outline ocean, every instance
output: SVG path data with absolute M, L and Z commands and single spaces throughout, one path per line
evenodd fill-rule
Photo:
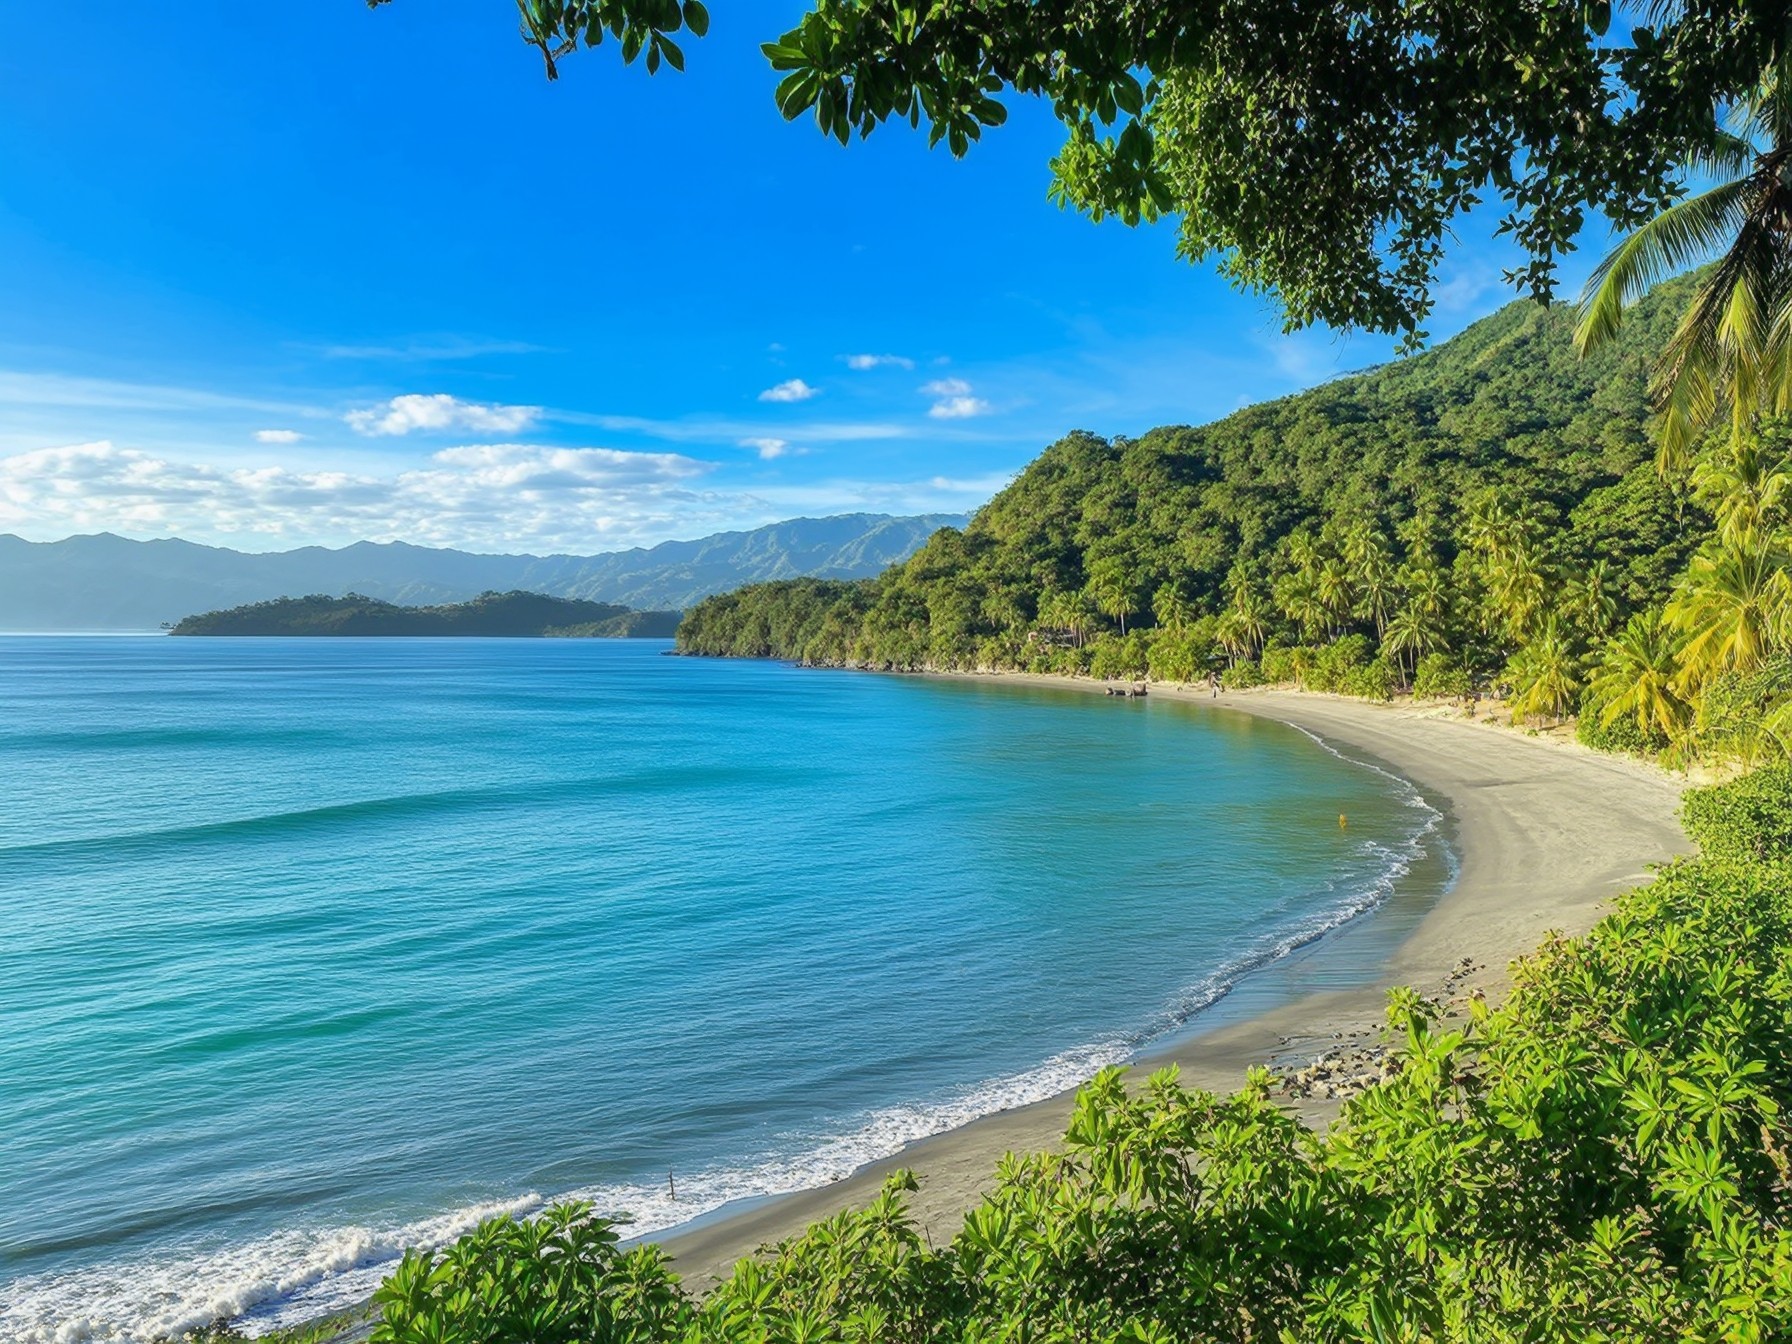
M 252 1334 L 363 1298 L 405 1246 L 438 1244 L 485 1216 L 576 1195 L 653 1232 L 739 1199 L 810 1187 L 970 1118 L 1052 1094 L 1203 1020 L 1203 1010 L 1442 863 L 1440 816 L 1405 782 L 1275 723 L 1160 698 L 1129 702 L 1052 689 L 677 658 L 653 641 L 187 639 L 10 636 L 0 646 L 0 1341 L 145 1341 L 228 1316 Z

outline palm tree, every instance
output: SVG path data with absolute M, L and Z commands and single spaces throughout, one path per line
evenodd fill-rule
M 1314 638 L 1325 629 L 1330 610 L 1320 598 L 1316 577 L 1304 570 L 1282 575 L 1275 587 L 1275 598 L 1282 612 L 1301 626 L 1305 638 Z
M 1335 635 L 1339 627 L 1347 618 L 1354 604 L 1354 595 L 1349 572 L 1344 565 L 1336 560 L 1327 560 L 1318 573 L 1315 585 L 1315 594 L 1326 612 L 1327 633 Z
M 1606 645 L 1589 689 L 1602 704 L 1601 722 L 1608 726 L 1624 715 L 1634 715 L 1637 725 L 1645 734 L 1656 731 L 1672 739 L 1680 735 L 1690 719 L 1691 705 L 1675 685 L 1682 642 L 1679 634 L 1658 609 L 1634 614 L 1621 632 Z
M 1239 631 L 1244 635 L 1246 656 L 1255 658 L 1267 634 L 1267 613 L 1263 602 L 1248 573 L 1241 567 L 1235 566 L 1231 579 L 1231 614 L 1236 616 Z
M 1472 549 L 1480 553 L 1484 562 L 1495 562 L 1507 552 L 1522 530 L 1522 522 L 1497 495 L 1484 494 L 1470 503 L 1465 512 L 1461 530 L 1464 538 Z
M 1385 633 L 1389 607 L 1394 589 L 1394 571 L 1391 555 L 1385 537 L 1367 524 L 1360 524 L 1347 534 L 1344 545 L 1344 557 L 1350 568 L 1352 581 L 1358 598 L 1359 610 L 1374 623 L 1379 641 Z
M 1214 628 L 1214 636 L 1226 653 L 1229 665 L 1235 666 L 1241 658 L 1246 657 L 1251 647 L 1251 637 L 1243 619 L 1235 607 L 1221 615 Z
M 1696 495 L 1711 508 L 1717 519 L 1721 535 L 1730 540 L 1750 532 L 1765 532 L 1778 525 L 1792 482 L 1784 456 L 1768 449 L 1757 435 L 1732 440 L 1726 451 L 1698 463 L 1692 478 Z
M 1023 630 L 1026 624 L 1025 612 L 1018 593 L 1011 589 L 1000 588 L 992 591 L 985 596 L 982 603 L 982 616 L 985 623 L 999 630 Z
M 1052 630 L 1068 631 L 1073 637 L 1077 647 L 1081 647 L 1086 635 L 1093 624 L 1094 612 L 1080 593 L 1059 591 L 1050 594 L 1040 603 L 1039 616 L 1040 625 Z
M 1436 562 L 1439 543 L 1446 531 L 1434 512 L 1427 508 L 1416 513 L 1397 527 L 1397 533 L 1404 542 L 1409 566 Z
M 1125 635 L 1127 617 L 1134 612 L 1136 600 L 1134 588 L 1119 562 L 1113 562 L 1101 566 L 1085 590 L 1098 611 L 1117 621 L 1120 634 Z
M 1792 580 L 1787 571 L 1787 557 L 1776 539 L 1759 532 L 1748 532 L 1738 537 L 1718 540 L 1692 559 L 1668 608 L 1667 617 L 1685 636 L 1677 688 L 1683 694 L 1693 694 L 1711 675 L 1724 670 L 1752 672 L 1772 653 L 1792 642 Z
M 1289 534 L 1285 540 L 1284 545 L 1290 565 L 1297 571 L 1311 574 L 1316 573 L 1323 561 L 1318 542 L 1310 531 L 1301 530 Z
M 1608 562 L 1599 559 L 1591 563 L 1581 577 L 1570 584 L 1569 604 L 1590 634 L 1602 637 L 1610 630 L 1616 618 L 1618 609 Z
M 1382 642 L 1382 648 L 1395 656 L 1403 678 L 1409 682 L 1416 671 L 1417 662 L 1426 654 L 1442 646 L 1443 636 L 1441 618 L 1416 605 L 1407 605 L 1398 612 L 1387 626 Z
M 1579 686 L 1576 664 L 1568 640 L 1552 617 L 1537 636 L 1516 655 L 1508 665 L 1507 674 L 1512 680 L 1514 691 L 1511 706 L 1515 721 L 1546 715 L 1558 721 L 1567 714 Z
M 1448 614 L 1449 600 L 1449 587 L 1443 571 L 1434 564 L 1425 564 L 1415 567 L 1409 565 L 1402 573 L 1402 585 L 1405 594 L 1403 606 L 1415 610 L 1428 621 L 1441 628 Z
M 1068 618 L 1068 627 L 1072 630 L 1078 648 L 1083 647 L 1088 637 L 1095 629 L 1099 613 L 1091 601 L 1081 592 L 1066 593 L 1066 614 Z
M 1594 271 L 1582 301 L 1576 344 L 1583 356 L 1606 344 L 1618 330 L 1625 309 L 1661 279 L 1715 259 L 1655 368 L 1649 393 L 1661 418 L 1658 467 L 1664 474 L 1684 469 L 1691 445 L 1728 404 L 1733 437 L 1740 439 L 1755 414 L 1786 411 L 1792 396 L 1792 180 L 1792 50 L 1782 44 L 1777 64 L 1764 71 L 1755 94 L 1738 105 L 1729 130 L 1719 127 L 1694 169 L 1725 178 L 1712 188 L 1669 207 L 1622 242 Z
M 1489 614 L 1503 623 L 1510 637 L 1521 641 L 1536 628 L 1546 606 L 1548 583 L 1540 553 L 1527 542 L 1510 547 L 1494 558 L 1487 569 L 1492 607 Z
M 1158 625 L 1179 633 L 1193 618 L 1193 608 L 1181 583 L 1172 581 L 1159 587 L 1153 597 L 1152 610 Z
M 1498 496 L 1485 495 L 1471 502 L 1465 513 L 1462 532 L 1476 556 L 1475 570 L 1484 585 L 1487 599 L 1481 611 L 1481 626 L 1490 633 L 1502 627 L 1514 642 L 1522 641 L 1535 629 L 1543 614 L 1548 588 L 1540 518 L 1528 504 L 1510 508 Z

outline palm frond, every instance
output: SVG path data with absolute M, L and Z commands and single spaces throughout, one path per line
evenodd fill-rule
M 1575 332 L 1576 347 L 1583 355 L 1599 347 L 1616 334 L 1625 309 L 1661 280 L 1706 260 L 1738 232 L 1744 220 L 1751 179 L 1745 178 L 1718 185 L 1709 191 L 1675 204 L 1635 231 L 1597 266 L 1581 299 L 1581 320 Z
M 1691 151 L 1688 156 L 1689 165 L 1695 173 L 1717 177 L 1735 178 L 1747 175 L 1757 155 L 1756 145 L 1746 136 L 1715 126 L 1712 141 Z
M 1765 413 L 1778 415 L 1792 412 L 1792 256 L 1781 249 L 1769 286 L 1768 319 L 1761 352 L 1761 359 L 1766 376 L 1760 394 L 1760 407 Z
M 1753 409 L 1764 371 L 1761 356 L 1769 325 L 1764 315 L 1772 308 L 1774 277 L 1779 267 L 1779 240 L 1761 219 L 1773 186 L 1751 179 L 1740 197 L 1746 209 L 1732 243 L 1702 283 L 1661 356 L 1651 388 L 1651 397 L 1662 416 L 1660 466 L 1664 474 L 1681 467 L 1693 441 L 1717 414 L 1721 392 L 1728 391 L 1733 412 L 1739 416 Z

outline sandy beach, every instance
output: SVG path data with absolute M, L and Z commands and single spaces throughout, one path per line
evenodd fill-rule
M 1138 1072 L 1175 1062 L 1186 1084 L 1230 1091 L 1252 1064 L 1297 1061 L 1370 1034 L 1381 1022 L 1387 987 L 1405 984 L 1427 993 L 1502 992 L 1511 962 L 1534 949 L 1548 931 L 1585 932 L 1612 896 L 1647 879 L 1649 867 L 1690 848 L 1675 815 L 1684 780 L 1641 762 L 1603 755 L 1555 737 L 1532 736 L 1441 708 L 1381 705 L 1339 697 L 1281 691 L 1227 692 L 1214 701 L 1206 690 L 1153 686 L 1150 695 L 1198 701 L 1213 712 L 1259 714 L 1304 729 L 1350 755 L 1383 765 L 1415 783 L 1431 804 L 1445 811 L 1461 866 L 1456 882 L 1379 967 L 1367 967 L 1360 987 L 1304 995 L 1140 1057 Z M 699 1289 L 726 1274 L 737 1259 L 798 1233 L 810 1222 L 869 1200 L 890 1172 L 908 1167 L 921 1184 L 911 1206 L 935 1245 L 950 1240 L 1006 1153 L 1049 1148 L 1061 1138 L 1073 1097 L 1068 1093 L 937 1135 L 825 1188 L 723 1211 L 661 1240 L 691 1288 Z M 1081 679 L 1005 675 L 989 679 L 1102 693 L 1102 685 Z M 1315 1124 L 1325 1124 L 1337 1103 L 1318 1099 L 1288 1103 Z

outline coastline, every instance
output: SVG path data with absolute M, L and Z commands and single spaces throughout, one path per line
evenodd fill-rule
M 1678 796 L 1688 783 L 1644 762 L 1596 753 L 1575 743 L 1467 721 L 1448 707 L 1395 706 L 1318 693 L 1266 690 L 1224 692 L 1216 701 L 1205 689 L 1153 684 L 1150 695 L 1277 720 L 1412 782 L 1453 826 L 1459 868 L 1454 882 L 1359 987 L 1306 993 L 1214 1027 L 1196 1020 L 1186 1032 L 1139 1055 L 1135 1075 L 1174 1063 L 1187 1085 L 1222 1091 L 1235 1089 L 1253 1064 L 1303 1062 L 1380 1027 L 1387 988 L 1406 984 L 1427 992 L 1503 994 L 1511 962 L 1531 952 L 1551 930 L 1576 935 L 1593 926 L 1609 898 L 1647 879 L 1648 867 L 1691 848 L 1677 821 Z M 921 1186 L 909 1204 L 927 1238 L 944 1245 L 990 1182 L 1003 1155 L 1054 1147 L 1062 1138 L 1074 1090 L 924 1139 L 825 1187 L 722 1209 L 655 1237 L 694 1291 L 725 1277 L 735 1261 L 797 1234 L 811 1222 L 870 1201 L 890 1172 L 912 1170 Z M 1103 693 L 1103 683 L 1060 676 L 962 673 L 925 675 Z M 1282 1102 L 1309 1123 L 1324 1124 L 1337 1112 L 1337 1101 L 1313 1098 Z

